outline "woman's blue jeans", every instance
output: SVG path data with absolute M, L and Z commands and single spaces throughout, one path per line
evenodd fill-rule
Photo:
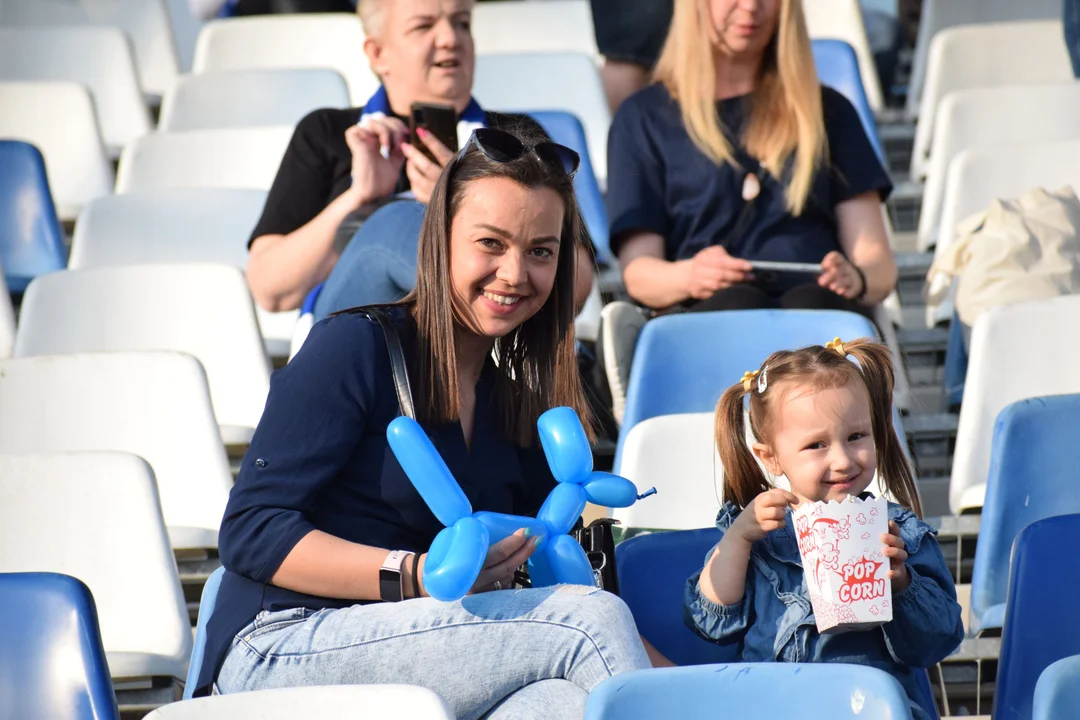
M 357 306 L 394 302 L 415 288 L 418 238 L 426 206 L 413 200 L 401 200 L 384 206 L 372 214 L 345 247 L 316 300 L 313 313 L 316 322 L 337 311 Z
M 286 687 L 344 684 L 404 683 L 426 687 L 444 697 L 459 718 L 520 719 L 581 718 L 588 693 L 600 682 L 615 674 L 651 667 L 627 605 L 614 595 L 583 586 L 560 586 L 553 588 L 488 592 L 447 603 L 428 598 L 314 611 L 299 609 L 262 613 L 237 635 L 217 677 L 216 691 L 226 693 Z

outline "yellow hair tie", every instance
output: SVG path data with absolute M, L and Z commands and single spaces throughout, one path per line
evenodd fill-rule
M 748 393 L 752 391 L 753 382 L 759 374 L 759 371 L 755 370 L 756 371 L 749 371 L 745 372 L 741 379 L 744 390 L 744 392 Z
M 838 336 L 831 341 L 825 344 L 825 348 L 828 350 L 832 350 L 838 353 L 842 357 L 846 358 L 847 354 L 844 344 Z

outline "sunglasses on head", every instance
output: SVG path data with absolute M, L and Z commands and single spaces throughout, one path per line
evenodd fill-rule
M 544 162 L 564 172 L 571 177 L 576 173 L 580 163 L 580 157 L 577 152 L 565 146 L 552 142 L 542 142 L 532 146 L 525 145 L 519 138 L 508 132 L 492 128 L 479 128 L 474 131 L 469 140 L 462 148 L 455 161 L 460 161 L 473 144 L 488 159 L 495 162 L 504 163 L 515 161 L 531 150 Z

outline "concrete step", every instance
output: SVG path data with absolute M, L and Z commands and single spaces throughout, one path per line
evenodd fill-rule
M 952 462 L 955 446 L 958 415 L 950 413 L 933 413 L 935 414 L 909 415 L 903 419 L 905 433 L 912 448 L 919 478 L 929 480 L 936 477 L 948 478 L 951 472 Z
M 897 252 L 895 256 L 898 270 L 898 279 L 897 290 L 902 307 L 926 306 L 924 292 L 927 274 L 933 261 L 933 253 L 925 252 Z M 920 325 L 926 325 L 924 320 Z
M 944 359 L 948 341 L 948 330 L 943 328 L 915 329 L 905 327 L 898 332 L 898 338 L 911 385 L 933 386 L 939 388 L 944 387 Z
M 919 215 L 922 202 L 923 189 L 922 184 L 910 181 L 901 181 L 896 184 L 887 204 L 888 209 L 893 228 L 899 232 L 912 232 L 918 230 Z

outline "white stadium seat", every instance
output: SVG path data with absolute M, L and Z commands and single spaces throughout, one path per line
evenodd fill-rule
M 214 71 L 283 68 L 328 68 L 336 70 L 346 79 L 353 104 L 361 107 L 379 87 L 379 81 L 371 71 L 363 48 L 365 37 L 359 19 L 354 15 L 342 13 L 309 13 L 235 18 L 211 21 L 204 26 L 198 37 L 192 71 L 197 74 Z
M 165 705 L 146 716 L 145 720 L 232 720 L 236 718 L 258 718 L 262 720 L 289 720 L 300 717 L 334 718 L 338 720 L 364 720 L 398 718 L 413 720 L 451 720 L 454 716 L 446 702 L 434 692 L 422 687 L 403 685 L 340 685 L 287 688 L 211 696 Z
M 110 194 L 115 182 L 112 166 L 101 139 L 91 97 L 83 86 L 72 82 L 0 82 L 0 137 L 25 141 L 36 146 L 44 157 L 51 192 L 60 220 L 74 220 L 82 206 L 95 198 Z
M 519 2 L 511 0 L 477 3 L 473 10 L 472 29 L 477 54 L 562 52 L 583 53 L 594 57 L 598 55 L 590 6 L 588 0 L 548 0 L 544 2 Z
M 90 90 L 104 142 L 112 154 L 117 155 L 122 146 L 151 131 L 152 125 L 138 81 L 128 40 L 122 31 L 109 27 L 0 27 L 0 81 L 73 81 L 84 85 Z
M 145 136 L 128 145 L 121 155 L 116 184 L 116 192 L 121 193 L 170 188 L 186 188 L 209 187 L 269 190 L 277 173 L 282 158 L 294 131 L 291 126 L 270 126 L 254 128 L 236 128 L 190 131 L 178 133 L 157 133 Z
M 906 113 L 909 120 L 914 120 L 919 114 L 920 97 L 924 82 L 931 40 L 939 32 L 948 28 L 965 25 L 1031 20 L 1061 19 L 1062 0 L 958 0 L 923 0 L 908 90 Z
M 160 96 L 172 85 L 178 75 L 178 63 L 169 14 L 164 0 L 112 0 L 104 1 L 40 0 L 0 0 L 0 25 L 15 26 L 57 25 L 74 26 L 114 26 L 127 34 L 132 46 L 141 87 L 144 92 Z
M 146 352 L 142 353 L 97 353 L 0 360 L 0 453 L 41 453 L 75 451 L 121 451 L 135 454 L 148 461 L 156 477 L 161 507 L 173 549 L 216 549 L 218 531 L 233 480 L 216 425 L 202 367 L 193 357 L 179 353 Z
M 553 53 L 480 55 L 477 59 L 473 93 L 481 105 L 492 110 L 525 112 L 541 110 L 564 110 L 576 115 L 581 121 L 585 129 L 589 153 L 597 180 L 602 187 L 606 186 L 607 168 L 607 137 L 611 122 L 611 116 L 595 62 L 592 57 L 579 53 L 565 52 Z
M 941 31 L 931 41 L 911 161 L 911 176 L 918 180 L 926 176 L 938 106 L 945 96 L 957 90 L 1015 85 L 1062 84 L 1073 80 L 1072 68 L 1063 38 L 1063 29 L 1060 21 L 1033 21 L 1029 22 L 995 23 L 958 27 Z
M 918 247 L 925 251 L 936 243 L 940 226 L 942 205 L 949 164 L 957 154 L 966 149 L 1009 146 L 1025 142 L 1080 139 L 1080 83 L 1070 82 L 1066 84 L 977 88 L 955 91 L 944 98 L 938 107 L 918 229 Z
M 190 188 L 114 195 L 96 200 L 84 209 L 76 225 L 68 268 L 78 269 L 137 264 L 201 262 L 222 263 L 244 270 L 248 261 L 247 242 L 264 206 L 266 191 L 212 188 Z M 287 357 L 298 311 L 268 312 L 255 307 L 267 352 L 271 357 Z
M 158 131 L 177 131 L 273 125 L 294 125 L 314 109 L 329 107 L 350 107 L 350 99 L 344 78 L 335 70 L 303 68 L 236 71 L 221 71 L 181 77 L 163 98 Z
M 147 463 L 135 455 L 117 452 L 0 455 L 0 572 L 52 572 L 70 575 L 86 583 L 93 595 L 110 672 L 117 681 L 156 677 L 183 680 L 192 645 L 190 623 L 174 559 L 164 527 L 154 475 Z
M 804 0 L 803 5 L 810 37 L 816 39 L 837 39 L 847 42 L 855 51 L 859 64 L 860 72 L 869 105 L 876 112 L 884 108 L 884 97 L 867 34 L 858 0 Z
M 268 394 L 270 369 L 260 336 L 252 302 L 242 273 L 235 268 L 216 264 L 186 263 L 182 264 L 132 265 L 65 271 L 38 277 L 30 284 L 24 296 L 14 350 L 15 357 L 54 355 L 63 353 L 166 350 L 188 353 L 197 358 L 205 369 L 217 421 L 225 444 L 247 444 L 259 420 Z
M 1080 393 L 1080 335 L 1073 330 L 1080 312 L 1080 295 L 1071 295 L 995 307 L 982 314 L 975 323 L 972 332 L 963 402 L 959 418 L 949 493 L 950 507 L 956 513 L 982 507 L 989 470 L 993 429 L 998 413 L 1008 405 L 1019 400 L 1040 396 Z

